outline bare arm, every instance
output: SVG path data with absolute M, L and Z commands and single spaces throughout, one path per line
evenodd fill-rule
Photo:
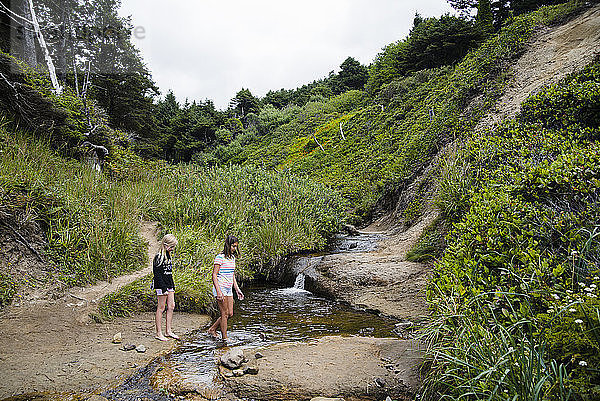
M 219 285 L 218 282 L 217 276 L 220 269 L 220 265 L 218 264 L 214 264 L 212 276 L 213 285 L 214 285 L 217 295 L 217 297 L 216 295 L 217 300 L 223 300 L 224 298 Z
M 235 275 L 234 273 L 233 279 L 233 283 L 234 289 L 235 289 L 239 300 L 243 300 L 244 299 L 244 295 L 240 289 L 237 282 Z

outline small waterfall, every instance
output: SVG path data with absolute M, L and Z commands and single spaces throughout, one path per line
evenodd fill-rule
M 305 276 L 303 273 L 299 273 L 296 278 L 293 286 L 292 287 L 276 290 L 276 293 L 283 295 L 310 294 L 310 292 L 304 289 L 305 281 Z
M 293 288 L 297 289 L 304 290 L 305 280 L 305 276 L 303 273 L 299 273 L 295 280 L 295 282 Z

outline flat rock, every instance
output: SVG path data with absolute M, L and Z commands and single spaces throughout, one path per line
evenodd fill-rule
M 227 385 L 234 394 L 248 398 L 279 400 L 306 399 L 310 397 L 363 397 L 368 396 L 383 399 L 388 395 L 397 398 L 413 394 L 418 388 L 420 383 L 418 369 L 423 357 L 418 342 L 392 338 L 348 337 L 330 336 L 311 343 L 280 343 L 260 349 L 265 358 L 250 360 L 260 369 L 256 375 L 246 375 L 228 380 Z M 397 372 L 384 366 L 390 363 L 381 362 L 383 357 L 397 368 Z M 246 349 L 249 356 L 254 352 Z
M 315 397 L 310 400 L 311 401 L 344 401 L 344 399 L 342 398 L 335 398 L 319 397 Z

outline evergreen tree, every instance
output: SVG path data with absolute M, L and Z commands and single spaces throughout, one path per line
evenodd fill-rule
M 478 13 L 477 11 L 476 21 L 480 28 L 485 32 L 492 32 L 494 28 L 493 23 L 493 16 L 491 7 L 490 0 L 480 0 L 477 7 Z
M 253 96 L 250 90 L 242 88 L 230 102 L 230 109 L 234 110 L 237 115 L 243 120 L 249 113 L 257 113 L 259 110 L 259 100 Z
M 340 66 L 341 70 L 339 74 L 339 78 L 340 82 L 347 90 L 351 89 L 355 89 L 362 90 L 363 89 L 368 77 L 368 71 L 367 67 L 363 65 L 358 61 L 352 57 L 348 57 Z

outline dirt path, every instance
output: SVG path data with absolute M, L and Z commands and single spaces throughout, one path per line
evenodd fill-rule
M 98 300 L 105 295 L 150 272 L 152 267 L 148 265 L 145 269 L 115 279 L 108 283 L 100 283 L 90 287 L 70 289 L 67 295 L 55 300 L 36 300 L 29 302 L 23 302 L 5 309 L 0 319 L 0 336 L 2 343 L 0 350 L 0 371 L 3 375 L 0 391 L 0 399 L 16 394 L 49 391 L 93 392 L 107 388 L 133 373 L 134 369 L 145 365 L 158 354 L 170 350 L 177 344 L 175 340 L 164 342 L 154 340 L 154 313 L 146 313 L 128 318 L 121 318 L 105 324 L 94 323 L 89 317 L 89 313 L 96 310 Z M 173 325 L 177 333 L 184 335 L 193 330 L 203 327 L 208 321 L 208 316 L 175 313 Z M 149 255 L 154 255 L 158 248 L 156 236 L 158 228 L 155 223 L 143 223 L 139 232 L 149 243 Z M 142 344 L 148 349 L 145 353 L 119 351 L 122 344 L 112 344 L 112 338 L 118 332 L 122 333 L 123 343 Z
M 535 34 L 526 47 L 526 51 L 510 69 L 509 73 L 513 76 L 503 95 L 497 102 L 494 109 L 479 122 L 475 130 L 480 132 L 483 128 L 492 126 L 507 118 L 515 117 L 519 110 L 523 101 L 529 96 L 539 91 L 542 87 L 556 83 L 570 74 L 580 70 L 600 54 L 600 5 L 595 5 L 579 16 L 558 27 L 545 27 Z
M 92 286 L 84 287 L 75 287 L 68 290 L 67 296 L 71 296 L 71 301 L 69 305 L 74 307 L 79 310 L 81 315 L 79 320 L 86 321 L 89 319 L 89 313 L 95 311 L 98 301 L 106 295 L 116 291 L 139 278 L 152 273 L 152 258 L 160 249 L 160 244 L 157 236 L 159 232 L 159 227 L 157 222 L 141 222 L 140 231 L 140 235 L 148 244 L 148 261 L 145 268 L 132 273 L 114 278 L 109 282 L 105 281 L 99 282 Z

